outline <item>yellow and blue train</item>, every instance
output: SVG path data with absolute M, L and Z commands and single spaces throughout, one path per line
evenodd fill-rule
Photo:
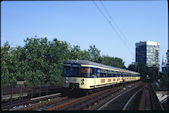
M 62 76 L 62 85 L 64 88 L 75 89 L 93 89 L 111 85 L 122 83 L 126 82 L 137 81 L 140 79 L 140 75 L 139 73 L 123 69 L 113 67 L 97 63 L 85 60 L 71 60 L 66 62 L 65 61 Z

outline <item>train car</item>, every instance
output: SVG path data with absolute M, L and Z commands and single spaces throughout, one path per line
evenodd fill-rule
M 140 75 L 139 73 L 123 69 L 113 67 L 97 63 L 85 60 L 71 60 L 66 62 L 65 61 L 62 76 L 62 85 L 64 88 L 75 89 L 91 89 L 98 88 L 102 87 L 116 84 L 121 83 L 133 81 L 136 81 L 140 79 Z

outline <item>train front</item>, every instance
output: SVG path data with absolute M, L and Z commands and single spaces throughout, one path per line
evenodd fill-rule
M 71 90 L 80 89 L 90 89 L 89 83 L 92 83 L 92 79 L 88 78 L 89 77 L 91 73 L 91 69 L 87 67 L 81 67 L 81 64 L 75 63 L 64 63 L 64 66 L 62 76 L 62 87 L 64 88 L 73 89 Z

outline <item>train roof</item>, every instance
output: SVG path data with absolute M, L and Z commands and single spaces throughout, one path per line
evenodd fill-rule
M 131 71 L 124 69 L 114 67 L 105 65 L 98 63 L 93 62 L 86 60 L 71 60 L 67 61 L 63 64 L 70 64 L 68 63 L 75 64 L 79 64 L 92 65 L 101 67 L 108 68 L 115 70 L 127 72 L 125 71 L 129 72 L 127 73 L 139 74 L 138 72 Z

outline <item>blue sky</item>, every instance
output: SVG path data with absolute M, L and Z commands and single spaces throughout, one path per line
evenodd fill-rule
M 121 37 L 119 37 L 99 11 L 92 1 L 57 1 L 53 2 L 49 1 L 35 1 L 37 2 L 29 1 L 25 1 L 1 2 L 1 45 L 3 45 L 7 40 L 12 47 L 24 45 L 24 40 L 28 37 L 33 37 L 36 35 L 39 37 L 47 37 L 51 41 L 55 38 L 62 41 L 66 41 L 73 45 L 79 45 L 82 50 L 89 48 L 89 45 L 95 45 L 101 51 L 101 55 L 108 55 L 112 57 L 117 57 L 121 58 L 125 61 L 125 65 L 128 66 L 133 61 L 135 61 L 135 43 L 141 41 L 151 41 L 160 42 L 160 56 L 161 61 L 167 50 L 168 45 L 168 6 L 166 0 L 157 1 L 104 1 L 102 2 L 106 8 L 109 14 L 109 16 L 116 22 L 111 24 L 118 30 L 115 26 L 115 24 L 120 28 L 120 33 Z M 97 1 L 95 2 L 104 13 L 105 14 L 104 8 L 101 3 L 101 1 Z M 125 36 L 123 38 L 122 32 Z

